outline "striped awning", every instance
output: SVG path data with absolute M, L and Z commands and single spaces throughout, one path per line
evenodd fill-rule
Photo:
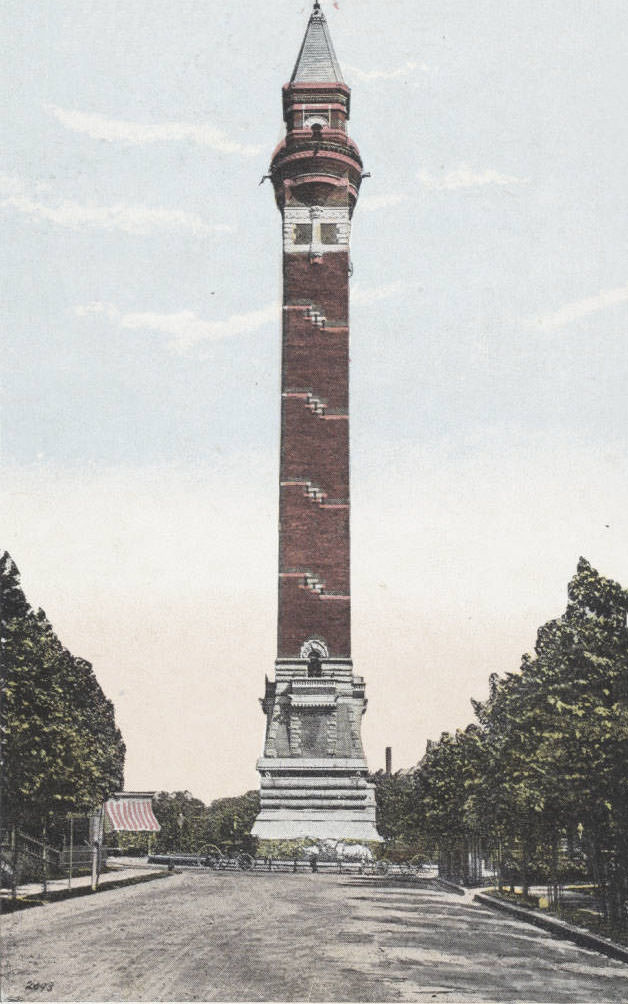
M 150 798 L 121 798 L 109 799 L 105 804 L 105 814 L 108 827 L 116 831 L 145 832 L 158 832 L 161 828 L 154 814 Z

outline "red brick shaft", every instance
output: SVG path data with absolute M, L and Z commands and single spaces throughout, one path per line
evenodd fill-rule
M 299 658 L 301 647 L 310 637 L 325 641 L 331 657 L 350 658 L 350 532 L 349 528 L 348 327 L 348 252 L 333 250 L 312 261 L 308 253 L 285 253 L 284 263 L 284 309 L 283 313 L 282 410 L 280 484 L 278 658 Z M 317 414 L 308 404 L 307 393 L 324 404 L 323 414 Z M 309 306 L 326 320 L 321 327 L 306 310 Z M 308 586 L 305 571 L 313 577 Z M 322 593 L 312 587 L 322 583 Z

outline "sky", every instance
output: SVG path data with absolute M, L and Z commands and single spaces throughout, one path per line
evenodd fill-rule
M 127 789 L 187 790 L 206 800 L 255 788 L 265 722 L 258 702 L 275 659 L 280 378 L 281 225 L 270 184 L 258 185 L 283 130 L 280 89 L 290 76 L 312 7 L 297 0 L 38 0 L 4 0 L 3 130 L 0 198 L 4 316 L 2 443 L 2 546 L 14 556 L 31 605 L 43 608 L 66 647 L 92 662 L 127 743 Z M 352 92 L 351 134 L 360 146 L 367 172 L 353 224 L 351 299 L 352 599 L 354 671 L 366 678 L 369 707 L 362 726 L 369 766 L 377 770 L 391 744 L 394 770 L 417 763 L 429 740 L 472 721 L 471 698 L 486 698 L 489 674 L 516 671 L 542 623 L 560 614 L 580 554 L 604 574 L 628 585 L 628 352 L 628 121 L 625 115 L 627 6 L 624 0 L 322 0 L 338 57 Z

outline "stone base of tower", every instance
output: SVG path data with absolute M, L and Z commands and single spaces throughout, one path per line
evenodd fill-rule
M 360 843 L 381 842 L 382 839 L 377 832 L 374 820 L 369 822 L 353 818 L 339 820 L 336 813 L 319 810 L 317 814 L 298 810 L 292 811 L 284 810 L 271 818 L 265 818 L 264 813 L 260 813 L 252 831 L 253 835 L 262 840 L 284 841 L 310 839 L 317 840 L 359 841 Z M 275 818 L 278 814 L 282 818 Z
M 382 839 L 377 832 L 374 787 L 365 779 L 366 765 L 362 758 L 300 759 L 298 763 L 293 760 L 282 760 L 263 758 L 257 764 L 262 777 L 260 793 L 261 809 L 252 831 L 253 835 L 264 840 L 297 840 L 306 838 L 378 842 Z
M 334 659 L 323 655 L 314 666 L 306 659 L 277 659 L 275 666 L 275 681 L 266 680 L 266 691 L 261 703 L 267 719 L 264 753 L 256 765 L 260 775 L 260 811 L 251 833 L 259 839 L 277 841 L 315 839 L 378 841 L 374 787 L 367 779 L 367 766 L 360 737 L 361 719 L 366 707 L 363 678 L 354 675 L 351 659 Z

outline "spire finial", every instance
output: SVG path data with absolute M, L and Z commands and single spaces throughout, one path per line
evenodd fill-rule
M 314 0 L 312 12 L 309 19 L 305 35 L 291 79 L 291 83 L 328 83 L 343 82 L 342 74 L 334 51 L 326 20 L 320 0 Z

